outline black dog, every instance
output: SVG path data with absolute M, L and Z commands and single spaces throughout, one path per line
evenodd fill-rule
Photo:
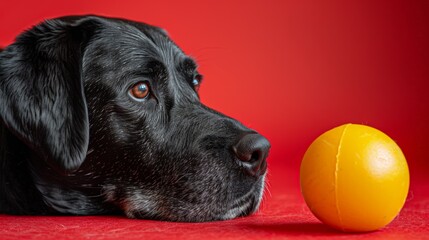
M 249 214 L 257 210 L 263 193 L 269 142 L 259 134 L 236 121 L 201 104 L 197 93 L 202 77 L 197 71 L 196 63 L 176 46 L 162 29 L 145 24 L 126 20 L 91 16 L 79 16 L 48 20 L 23 33 L 0 54 L 0 212 L 12 214 L 109 214 L 123 212 L 129 217 L 179 221 L 206 221 L 228 219 Z

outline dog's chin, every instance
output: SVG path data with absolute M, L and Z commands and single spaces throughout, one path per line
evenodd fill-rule
M 201 204 L 183 203 L 183 205 L 171 205 L 166 207 L 158 201 L 152 201 L 135 192 L 134 194 L 122 202 L 121 207 L 128 218 L 148 219 L 157 220 L 179 222 L 202 222 L 227 220 L 250 215 L 254 213 L 258 210 L 261 203 L 265 184 L 265 174 L 257 181 L 252 189 L 247 193 L 235 199 L 228 203 L 212 205 L 213 204 Z
M 214 220 L 227 220 L 250 215 L 254 213 L 258 210 L 262 200 L 264 190 L 265 182 L 265 175 L 263 175 L 250 191 L 246 194 L 236 199 L 229 209 L 227 209 L 226 213 Z

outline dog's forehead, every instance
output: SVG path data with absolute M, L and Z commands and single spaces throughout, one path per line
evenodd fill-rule
M 118 60 L 127 60 L 125 61 L 140 60 L 143 58 L 148 59 L 148 58 L 157 60 L 166 64 L 173 64 L 178 62 L 182 59 L 187 58 L 186 54 L 169 38 L 165 31 L 160 28 L 153 26 L 147 24 L 129 21 L 115 21 L 112 25 L 105 29 L 106 33 L 111 36 L 113 41 L 106 42 L 115 53 Z
M 175 96 L 175 100 L 179 100 L 180 96 L 190 96 L 194 99 L 198 99 L 187 81 L 184 81 L 184 76 L 189 77 L 192 71 L 197 68 L 197 64 L 188 56 L 159 28 L 144 24 L 126 21 L 114 21 L 101 29 L 87 49 L 83 62 L 83 69 L 85 77 L 87 83 L 95 82 L 110 85 L 115 85 L 126 86 L 129 82 L 149 73 L 153 70 L 157 71 L 165 76 L 170 76 L 165 86 L 169 88 L 170 95 Z M 160 62 L 164 68 L 158 68 Z

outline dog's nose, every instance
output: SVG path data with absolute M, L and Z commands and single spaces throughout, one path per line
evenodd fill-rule
M 242 163 L 245 169 L 250 175 L 255 176 L 261 176 L 266 172 L 267 166 L 266 158 L 267 158 L 270 147 L 271 147 L 269 142 L 266 138 L 259 134 L 255 133 L 250 133 L 240 138 L 237 144 L 233 146 L 233 151 L 236 156 Z

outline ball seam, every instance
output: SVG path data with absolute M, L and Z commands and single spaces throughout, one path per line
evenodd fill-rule
M 340 224 L 340 226 L 343 231 L 345 230 L 344 227 L 339 206 L 338 193 L 338 181 L 339 163 L 340 155 L 344 137 L 347 129 L 351 124 L 346 124 L 342 132 L 337 149 L 336 160 L 335 166 L 335 170 L 334 175 L 335 173 L 334 181 L 335 197 L 335 201 L 337 214 Z

